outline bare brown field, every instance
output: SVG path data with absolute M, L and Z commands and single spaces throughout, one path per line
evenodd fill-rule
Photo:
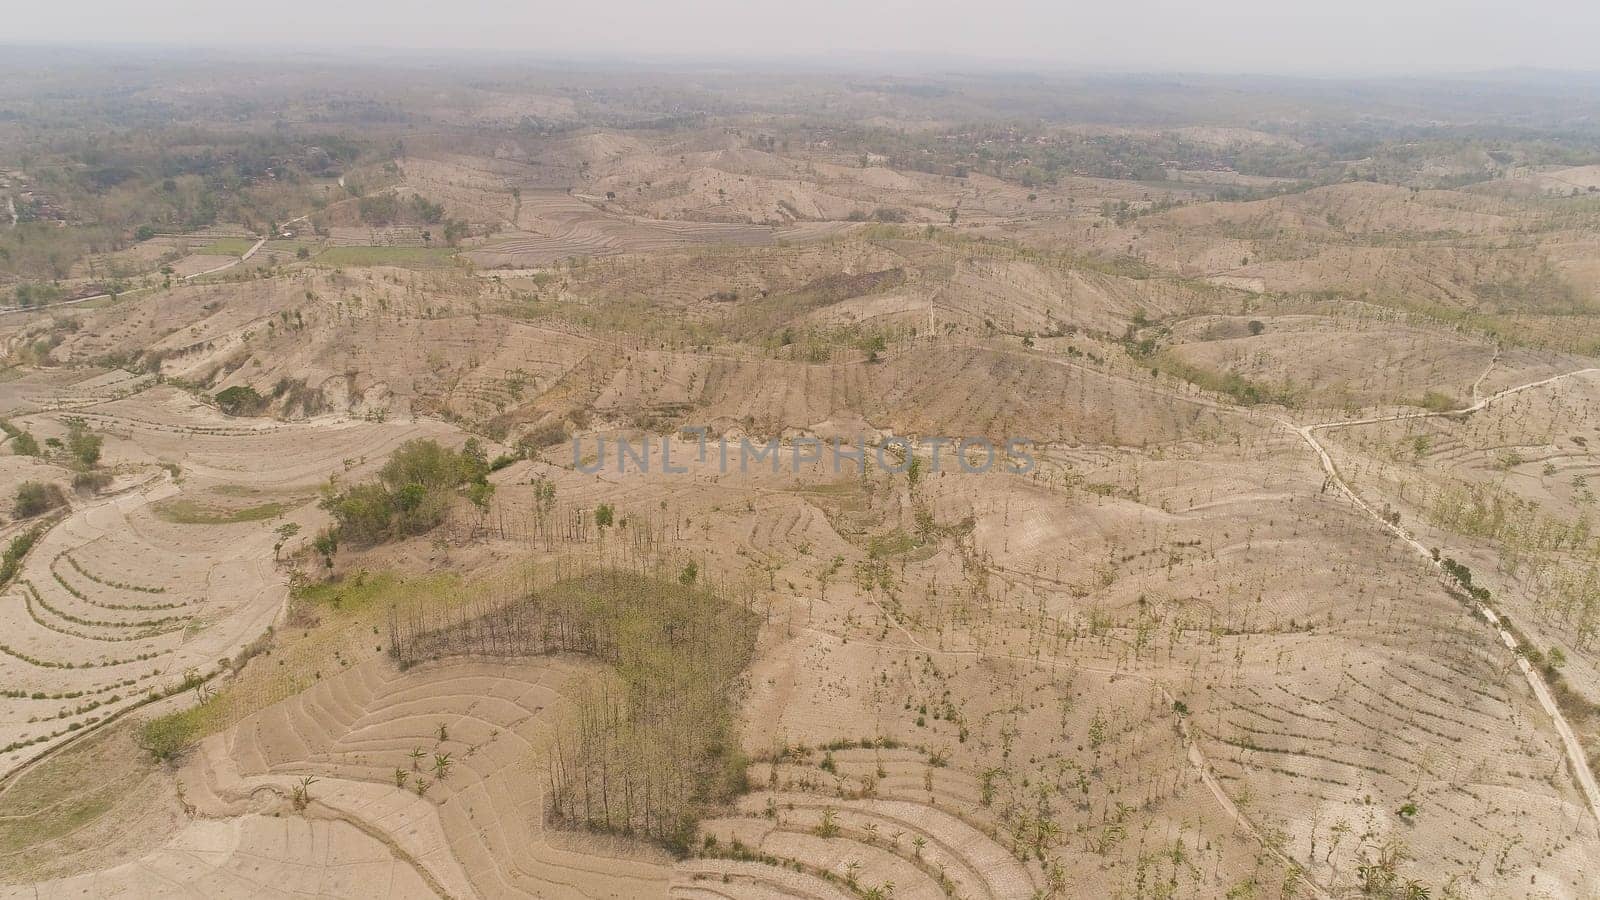
M 86 104 L 81 135 L 0 87 L 0 123 L 0 145 L 22 162 L 0 185 L 29 217 L 1 215 L 0 462 L 0 897 L 329 896 L 888 900 L 1120 898 L 1589 898 L 1600 888 L 1600 545 L 1594 533 L 1600 391 L 1600 200 L 1587 106 L 1428 92 L 1261 84 L 1208 79 L 1128 80 L 531 71 L 487 61 L 470 78 L 446 68 L 273 71 L 252 82 L 132 90 L 162 127 L 110 127 Z

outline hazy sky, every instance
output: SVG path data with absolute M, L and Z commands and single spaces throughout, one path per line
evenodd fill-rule
M 1067 68 L 1182 69 L 1229 72 L 1359 73 L 1409 71 L 1467 71 L 1516 66 L 1600 70 L 1600 0 L 1094 0 L 791 0 L 602 0 L 555 2 L 544 0 L 282 0 L 254 3 L 202 0 L 63 0 L 59 2 L 15 2 L 0 20 L 0 42 L 148 42 L 197 46 L 290 45 L 512 50 L 545 57 L 627 56 L 762 59 L 836 56 L 869 63 L 873 53 L 1006 61 Z

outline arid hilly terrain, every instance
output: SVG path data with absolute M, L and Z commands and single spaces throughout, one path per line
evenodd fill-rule
M 244 80 L 148 61 L 124 62 L 115 109 L 96 94 L 102 63 L 34 65 L 11 61 L 0 92 L 0 372 L 0 896 L 764 898 L 1596 897 L 1600 888 L 1600 534 L 1595 534 L 1600 385 L 1600 136 L 1577 123 L 1600 97 L 1525 87 L 1515 108 L 1486 86 L 1416 87 L 1373 107 L 1362 90 L 1255 79 L 1127 80 L 521 71 L 250 63 Z

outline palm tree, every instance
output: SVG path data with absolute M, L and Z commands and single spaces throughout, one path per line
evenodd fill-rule
M 312 799 L 309 794 L 309 787 L 318 780 L 313 776 L 304 776 L 299 783 L 291 789 L 291 798 L 294 808 L 298 811 L 303 811 Z
M 403 769 L 396 767 L 394 771 L 394 777 L 396 786 L 402 788 L 404 787 L 408 777 L 408 773 Z
M 411 761 L 412 770 L 417 772 L 421 760 L 428 755 L 419 747 L 415 747 L 409 754 Z
M 434 754 L 434 760 L 433 771 L 435 772 L 437 780 L 443 781 L 447 775 L 451 764 L 450 753 Z

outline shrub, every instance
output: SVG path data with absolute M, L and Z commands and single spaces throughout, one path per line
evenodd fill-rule
M 0 419 L 0 428 L 12 441 L 13 452 L 18 456 L 37 456 L 41 453 L 37 440 L 28 432 L 3 419 Z
M 253 415 L 261 411 L 266 403 L 261 395 L 251 387 L 243 385 L 236 385 L 219 392 L 215 398 L 219 408 L 226 414 L 232 416 L 244 416 Z
M 71 486 L 76 490 L 83 493 L 95 493 L 103 490 L 111 484 L 113 479 L 111 473 L 100 471 L 82 472 L 75 474 Z
M 441 523 L 454 497 L 463 492 L 478 507 L 486 508 L 494 487 L 486 481 L 490 467 L 478 442 L 473 438 L 457 453 L 431 440 L 412 440 L 401 446 L 379 472 L 377 480 L 354 485 L 342 491 L 326 491 L 322 504 L 336 519 L 338 537 L 360 544 L 373 544 L 391 538 L 424 533 Z
M 1462 408 L 1466 405 L 1456 398 L 1437 391 L 1428 391 L 1416 404 L 1431 412 L 1451 412 Z
M 327 567 L 331 569 L 333 564 L 333 555 L 337 552 L 338 540 L 337 532 L 333 529 L 323 529 L 314 538 L 312 544 L 314 550 L 322 556 Z
M 65 447 L 76 463 L 83 468 L 92 469 L 98 464 L 101 458 L 103 438 L 90 432 L 84 422 L 80 419 L 70 422 Z
M 59 485 L 52 482 L 43 482 L 27 481 L 19 486 L 14 503 L 14 515 L 18 518 L 28 518 L 65 505 L 66 501 L 64 494 Z
M 60 299 L 63 295 L 62 289 L 52 284 L 24 283 L 16 287 L 14 293 L 16 304 L 21 307 L 27 307 L 44 305 Z
M 66 506 L 67 498 L 61 491 L 61 486 L 52 482 L 23 482 L 16 490 L 16 501 L 13 505 L 13 511 L 19 519 L 25 519 L 61 506 Z
M 521 437 L 518 442 L 518 447 L 525 457 L 532 457 L 537 450 L 563 443 L 567 440 L 568 436 L 564 423 L 560 421 L 552 421 L 536 426 Z
M 166 763 L 174 762 L 191 746 L 198 734 L 198 717 L 195 710 L 191 709 L 150 719 L 140 726 L 137 733 L 137 743 L 156 761 Z M 189 684 L 193 678 L 185 678 L 185 685 Z
M 407 501 L 403 498 L 393 497 L 382 483 L 366 483 L 353 486 L 334 496 L 324 499 L 323 505 L 334 517 L 338 525 L 339 533 L 356 543 L 363 544 L 377 543 L 390 536 L 397 508 L 402 508 Z

